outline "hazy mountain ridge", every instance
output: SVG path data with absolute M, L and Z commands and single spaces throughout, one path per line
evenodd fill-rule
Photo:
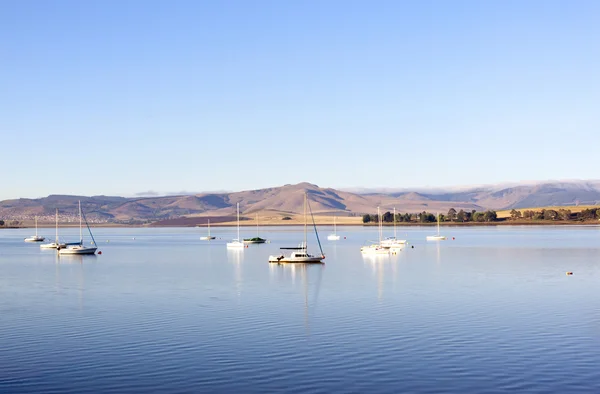
M 202 193 L 194 195 L 135 197 L 131 198 L 112 196 L 78 196 L 56 195 L 35 199 L 17 199 L 0 201 L 0 219 L 30 219 L 37 215 L 42 220 L 53 221 L 56 207 L 62 217 L 66 216 L 71 219 L 77 216 L 77 201 L 81 200 L 84 211 L 90 221 L 105 222 L 151 221 L 173 218 L 201 216 L 234 216 L 237 202 L 243 215 L 266 211 L 277 213 L 303 213 L 304 192 L 309 193 L 312 212 L 316 214 L 337 214 L 356 215 L 375 212 L 377 205 L 386 211 L 395 208 L 400 212 L 445 212 L 450 208 L 469 210 L 528 208 L 555 205 L 595 204 L 600 202 L 600 181 L 558 181 L 533 184 L 522 184 L 506 187 L 501 185 L 479 186 L 471 189 L 439 190 L 428 192 L 422 190 L 379 193 L 373 191 L 363 194 L 323 187 L 308 183 L 229 193 Z

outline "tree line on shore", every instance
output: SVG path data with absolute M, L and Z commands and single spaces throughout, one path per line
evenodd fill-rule
M 496 211 L 490 210 L 481 212 L 475 211 L 477 210 L 467 211 L 462 210 L 457 211 L 453 208 L 451 208 L 446 215 L 442 214 L 439 214 L 439 218 L 440 222 L 494 222 L 498 220 Z M 432 223 L 437 221 L 437 216 L 429 212 L 424 211 L 420 213 L 396 213 L 395 221 L 399 223 Z M 363 217 L 363 223 L 378 223 L 379 219 L 377 215 L 364 214 Z M 394 223 L 394 215 L 388 211 L 381 215 L 382 223 Z
M 510 219 L 515 220 L 523 219 L 530 220 L 541 220 L 564 221 L 580 221 L 600 219 L 600 208 L 592 208 L 590 209 L 585 209 L 579 212 L 573 213 L 568 209 L 560 209 L 556 210 L 552 209 L 542 209 L 538 211 L 528 210 L 521 211 L 513 209 L 510 213 Z
M 567 209 L 563 209 L 519 210 L 513 209 L 510 214 L 509 220 L 525 220 L 540 221 L 544 220 L 557 221 L 582 221 L 600 219 L 600 207 L 586 209 L 574 213 Z M 479 212 L 475 210 L 469 211 L 462 210 L 457 211 L 452 207 L 447 214 L 439 214 L 440 222 L 455 222 L 459 223 L 474 222 L 494 222 L 506 220 L 498 217 L 496 211 L 490 210 Z M 420 213 L 396 213 L 395 221 L 398 223 L 432 223 L 437 221 L 437 215 L 424 211 Z M 362 218 L 363 223 L 379 223 L 379 217 L 375 214 L 365 214 Z M 394 214 L 388 211 L 381 215 L 381 219 L 383 223 L 394 223 Z

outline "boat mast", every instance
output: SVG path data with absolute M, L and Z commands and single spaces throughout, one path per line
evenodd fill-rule
M 393 211 L 393 217 L 394 233 L 394 239 L 395 241 L 397 236 L 396 231 L 396 209 L 394 206 Z
M 307 246 L 307 221 L 306 210 L 307 198 L 307 194 L 305 191 L 304 200 L 304 247 L 306 250 Z
M 37 216 L 35 216 L 35 225 L 36 231 L 35 235 L 37 239 L 38 236 L 37 221 Z
M 208 235 L 210 238 L 210 219 L 208 219 Z
M 257 230 L 257 237 L 259 237 L 259 222 L 258 213 L 256 213 Z
M 334 234 L 337 234 L 336 227 L 336 216 L 334 216 Z
M 82 218 L 81 207 L 81 203 L 79 199 L 79 209 L 80 227 L 80 241 L 81 245 L 83 245 L 82 230 Z
M 379 240 L 380 245 L 382 241 L 382 218 L 380 212 L 380 208 L 378 205 L 377 209 L 378 215 L 378 222 Z
M 437 218 L 437 234 L 439 237 L 440 231 L 440 216 L 438 211 Z
M 55 242 L 58 246 L 59 241 L 58 240 L 58 210 L 56 207 L 56 211 L 55 216 L 56 222 L 55 227 L 56 225 L 55 234 Z
M 238 241 L 240 241 L 239 218 L 239 201 L 237 204 L 237 236 Z

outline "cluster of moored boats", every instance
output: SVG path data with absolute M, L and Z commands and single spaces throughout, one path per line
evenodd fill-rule
M 372 244 L 361 248 L 361 252 L 365 255 L 383 255 L 394 254 L 406 246 L 407 242 L 406 240 L 398 239 L 396 233 L 396 211 L 394 207 L 393 217 L 394 229 L 394 236 L 383 238 L 383 227 L 382 222 L 383 222 L 379 206 L 377 209 L 378 212 L 379 242 L 372 242 Z M 440 222 L 440 217 L 438 214 L 437 227 L 437 234 L 425 237 L 427 241 L 437 241 L 446 240 L 446 236 L 440 234 L 439 226 Z
M 60 255 L 90 255 L 95 254 L 97 249 L 95 240 L 81 209 L 81 203 L 79 200 L 79 218 L 80 238 L 79 242 L 60 242 L 58 235 L 58 209 L 56 209 L 56 233 L 54 242 L 47 243 L 39 245 L 41 249 L 56 249 Z M 46 240 L 45 237 L 38 235 L 37 222 L 37 218 L 36 216 L 35 221 L 36 234 L 30 237 L 24 239 L 25 242 L 42 242 Z M 82 225 L 84 220 L 92 241 L 92 246 L 84 246 Z
M 81 202 L 79 202 L 79 221 L 80 237 L 79 242 L 68 243 L 59 241 L 58 232 L 58 208 L 56 212 L 56 236 L 54 242 L 41 244 L 39 248 L 48 249 L 56 249 L 60 255 L 88 255 L 95 254 L 97 250 L 96 243 L 81 208 Z M 320 255 L 312 255 L 308 253 L 307 235 L 308 231 L 307 208 L 311 209 L 305 193 L 304 202 L 304 240 L 297 246 L 279 248 L 283 250 L 290 250 L 289 254 L 282 253 L 269 256 L 269 263 L 321 263 L 325 258 L 311 211 L 312 222 L 320 251 Z M 398 239 L 396 233 L 396 212 L 394 207 L 394 236 L 383 238 L 382 217 L 378 206 L 379 241 L 361 248 L 361 253 L 365 255 L 379 255 L 394 254 L 406 246 L 407 240 Z M 240 249 L 246 248 L 250 244 L 257 244 L 266 243 L 267 240 L 259 236 L 258 214 L 256 219 L 257 223 L 257 236 L 252 238 L 240 239 L 240 229 L 239 202 L 237 208 L 237 238 L 227 243 L 227 248 Z M 36 234 L 25 239 L 26 242 L 42 242 L 46 239 L 39 235 L 37 229 L 37 216 L 35 222 Z M 92 246 L 85 246 L 83 239 L 83 221 L 85 223 L 92 241 Z M 439 216 L 438 214 L 437 235 L 426 236 L 428 241 L 437 241 L 446 239 L 439 231 Z M 336 223 L 334 217 L 334 233 L 327 236 L 328 240 L 335 241 L 341 239 L 337 232 Z M 200 238 L 202 240 L 212 240 L 216 238 L 210 234 L 210 221 L 208 221 L 208 235 Z

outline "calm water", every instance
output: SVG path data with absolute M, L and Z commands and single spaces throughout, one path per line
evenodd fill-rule
M 376 228 L 338 227 L 338 233 L 348 238 L 334 243 L 326 240 L 329 228 L 319 229 L 327 259 L 324 266 L 269 265 L 266 258 L 281 246 L 296 245 L 303 237 L 301 229 L 265 228 L 261 233 L 273 242 L 229 252 L 224 243 L 235 236 L 235 228 L 212 228 L 215 242 L 199 241 L 205 229 L 94 229 L 102 256 L 62 257 L 22 241 L 32 230 L 0 230 L 0 392 L 123 392 L 216 392 L 231 393 L 302 392 L 394 393 L 403 392 L 457 393 L 474 392 L 540 392 L 585 393 L 600 392 L 600 227 L 446 228 L 442 232 L 456 239 L 438 243 L 424 242 L 431 229 L 409 228 L 398 232 L 413 244 L 395 256 L 364 259 L 358 250 L 365 241 L 376 238 Z M 77 229 L 62 230 L 65 239 L 76 239 Z M 255 229 L 242 229 L 242 236 L 254 236 Z M 52 237 L 53 229 L 39 232 Z

